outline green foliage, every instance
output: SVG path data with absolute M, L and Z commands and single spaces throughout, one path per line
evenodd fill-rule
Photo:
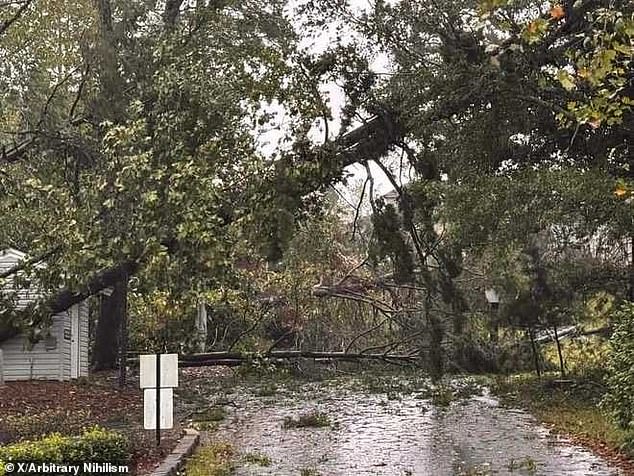
M 7 434 L 10 440 L 21 440 L 39 438 L 51 433 L 58 433 L 66 435 L 75 435 L 80 434 L 85 427 L 90 418 L 90 411 L 76 410 L 71 412 L 50 409 L 46 411 L 31 414 L 17 415 L 7 415 L 2 421 L 3 432 Z
M 608 393 L 603 403 L 621 427 L 634 432 L 634 303 L 625 303 L 612 315 L 614 330 L 610 342 L 610 355 L 607 363 L 608 375 L 606 381 L 608 388 Z
M 529 474 L 535 474 L 537 467 L 537 465 L 534 459 L 528 456 L 520 460 L 511 460 L 507 466 L 510 472 L 512 473 L 517 470 L 525 470 Z
M 584 237 L 605 229 L 607 224 L 618 235 L 625 232 L 630 222 L 630 206 L 614 197 L 613 191 L 616 184 L 608 172 L 567 169 L 547 168 L 541 170 L 518 170 L 494 176 L 472 176 L 460 184 L 447 186 L 447 201 L 443 210 L 443 218 L 452 224 L 450 231 L 464 246 L 474 249 L 484 246 L 495 248 L 498 253 L 518 244 L 525 243 L 528 237 L 551 226 L 559 226 L 571 236 Z M 493 191 L 486 200 L 473 201 L 472 197 L 480 191 L 486 189 Z M 583 208 L 578 207 L 580 203 L 586 204 Z
M 214 406 L 202 411 L 194 413 L 193 420 L 197 422 L 208 421 L 215 421 L 213 422 L 221 421 L 225 418 L 226 414 L 224 407 L 218 406 Z
M 83 472 L 83 462 L 107 462 L 119 465 L 127 464 L 129 457 L 128 441 L 124 436 L 116 432 L 106 430 L 98 427 L 94 427 L 85 431 L 81 436 L 75 437 L 63 436 L 56 433 L 51 434 L 40 440 L 26 441 L 5 446 L 0 446 L 0 474 L 4 475 L 4 465 L 9 462 L 57 463 L 62 464 L 80 464 L 80 474 L 89 474 Z
M 282 425 L 284 429 L 318 427 L 328 427 L 332 425 L 330 418 L 327 414 L 317 411 L 313 411 L 301 414 L 297 417 L 293 417 L 289 416 L 285 418 Z
M 246 463 L 255 465 L 263 467 L 267 467 L 271 465 L 272 461 L 270 457 L 264 454 L 259 453 L 255 452 L 249 452 L 242 457 Z
M 321 472 L 320 474 L 317 469 L 311 468 L 302 468 L 300 471 L 300 476 L 320 476 Z
M 196 304 L 192 298 L 175 296 L 173 292 L 157 289 L 144 293 L 133 292 L 129 297 L 130 333 L 130 347 L 139 351 L 154 351 L 166 349 L 177 351 L 190 351 L 195 347 L 196 332 L 194 328 Z
M 228 476 L 232 474 L 234 466 L 232 459 L 235 453 L 233 448 L 230 444 L 219 442 L 204 446 L 198 449 L 194 455 L 188 459 L 185 472 L 189 476 Z
M 226 2 L 206 8 L 183 11 L 172 29 L 161 21 L 160 6 L 141 2 L 113 2 L 114 17 L 98 9 L 107 2 L 46 2 L 35 5 L 1 38 L 4 64 L 16 64 L 16 68 L 0 68 L 0 90 L 0 151 L 0 215 L 14 217 L 0 232 L 0 246 L 11 245 L 34 255 L 63 244 L 36 281 L 45 296 L 63 287 L 80 288 L 94 273 L 129 260 L 140 263 L 138 275 L 140 294 L 148 294 L 136 309 L 143 319 L 157 302 L 154 290 L 177 302 L 230 279 L 233 253 L 249 239 L 248 226 L 276 217 L 277 209 L 266 215 L 253 204 L 272 203 L 262 198 L 282 191 L 272 187 L 271 163 L 256 150 L 255 132 L 270 125 L 263 105 L 278 98 L 280 103 L 303 103 L 302 111 L 310 110 L 302 96 L 305 82 L 286 82 L 295 51 L 295 34 L 282 12 L 283 2 Z M 2 306 L 2 325 L 34 330 L 45 325 L 45 308 L 13 316 L 10 305 Z M 25 154 L 6 162 L 4 151 L 25 140 Z M 139 326 L 139 334 L 155 339 L 157 325 Z
M 448 385 L 437 385 L 432 391 L 431 396 L 431 400 L 434 405 L 440 407 L 447 407 L 455 400 L 455 396 L 452 388 Z
M 372 216 L 373 228 L 376 239 L 373 251 L 373 256 L 376 261 L 385 258 L 390 258 L 393 267 L 394 279 L 396 283 L 412 282 L 414 267 L 414 263 L 411 249 L 401 228 L 402 226 L 401 219 L 397 213 L 395 208 L 390 203 L 379 208 Z
M 566 369 L 570 372 L 578 375 L 604 373 L 603 367 L 609 358 L 610 352 L 610 348 L 608 343 L 605 338 L 598 336 L 590 336 L 587 338 L 565 340 L 561 342 L 563 355 Z M 550 343 L 544 347 L 542 352 L 548 366 L 554 368 L 559 366 L 559 359 L 555 343 Z
M 564 126 L 576 123 L 587 124 L 593 128 L 606 127 L 622 123 L 626 115 L 631 112 L 632 99 L 629 73 L 634 55 L 632 44 L 634 36 L 634 11 L 630 3 L 623 1 L 592 5 L 570 4 L 553 4 L 546 16 L 536 3 L 518 7 L 512 2 L 481 1 L 483 20 L 510 34 L 514 28 L 521 28 L 520 38 L 522 42 L 514 46 L 529 55 L 559 40 L 557 54 L 548 59 L 549 68 L 545 68 L 538 74 L 540 87 L 559 87 L 569 100 L 558 114 L 558 118 Z M 574 42 L 574 32 L 583 30 L 582 42 Z M 524 13 L 522 17 L 516 16 L 519 12 Z

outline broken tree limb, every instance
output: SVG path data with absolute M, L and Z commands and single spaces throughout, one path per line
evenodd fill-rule
M 381 361 L 387 363 L 394 363 L 415 365 L 418 361 L 418 357 L 411 355 L 391 354 L 369 354 L 338 352 L 306 351 L 286 350 L 288 351 L 274 351 L 264 354 L 257 354 L 234 352 L 217 352 L 201 354 L 183 355 L 179 357 L 179 365 L 186 367 L 218 366 L 222 365 L 235 366 L 243 364 L 258 358 L 265 358 L 273 360 L 296 359 L 300 358 L 307 359 L 313 359 L 323 361 L 353 361 L 368 360 Z
M 95 274 L 82 286 L 77 290 L 66 288 L 48 297 L 43 298 L 39 305 L 39 310 L 35 312 L 37 319 L 31 322 L 36 326 L 45 321 L 47 317 L 62 312 L 122 280 L 129 276 L 134 275 L 140 266 L 140 260 L 129 260 Z M 23 330 L 10 324 L 19 315 L 31 319 L 34 310 L 30 307 L 21 310 L 11 309 L 0 313 L 0 343 L 18 335 Z M 13 319 L 8 319 L 9 313 L 13 314 Z
M 7 278 L 27 268 L 38 264 L 44 261 L 55 254 L 62 249 L 59 245 L 35 257 L 26 259 L 19 263 L 15 266 L 7 270 L 0 273 L 0 279 Z

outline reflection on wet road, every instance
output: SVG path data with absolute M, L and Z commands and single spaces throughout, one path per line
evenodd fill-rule
M 236 405 L 212 438 L 231 442 L 240 453 L 256 452 L 269 457 L 272 463 L 266 467 L 242 462 L 235 472 L 239 475 L 264 475 L 289 476 L 302 474 L 328 476 L 367 475 L 476 475 L 499 474 L 530 475 L 615 475 L 619 473 L 589 451 L 574 445 L 565 439 L 552 435 L 525 412 L 501 407 L 494 398 L 484 395 L 478 395 L 451 402 L 447 407 L 435 406 L 425 392 L 404 394 L 366 393 L 352 385 L 330 384 L 307 383 L 295 391 L 279 391 L 270 397 L 257 397 L 247 388 L 237 388 L 230 397 Z M 332 422 L 331 427 L 283 429 L 282 424 L 285 417 L 297 415 L 314 410 L 327 414 Z

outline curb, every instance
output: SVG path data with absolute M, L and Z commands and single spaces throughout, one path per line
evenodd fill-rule
M 160 464 L 158 468 L 153 471 L 149 476 L 176 476 L 178 470 L 183 467 L 185 458 L 191 455 L 199 443 L 200 435 L 198 431 L 191 429 L 185 429 L 185 436 L 181 439 L 168 457 Z

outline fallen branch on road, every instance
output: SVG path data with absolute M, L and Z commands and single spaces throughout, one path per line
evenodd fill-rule
M 182 355 L 179 359 L 179 365 L 182 367 L 192 367 L 215 366 L 225 365 L 226 366 L 237 366 L 261 358 L 273 360 L 296 359 L 313 359 L 320 362 L 341 361 L 350 361 L 371 360 L 400 365 L 405 364 L 416 365 L 419 359 L 416 355 L 409 355 L 377 353 L 370 354 L 341 352 L 322 352 L 308 351 L 288 350 L 286 351 L 273 351 L 263 354 L 257 354 L 234 352 L 216 352 L 200 354 Z

